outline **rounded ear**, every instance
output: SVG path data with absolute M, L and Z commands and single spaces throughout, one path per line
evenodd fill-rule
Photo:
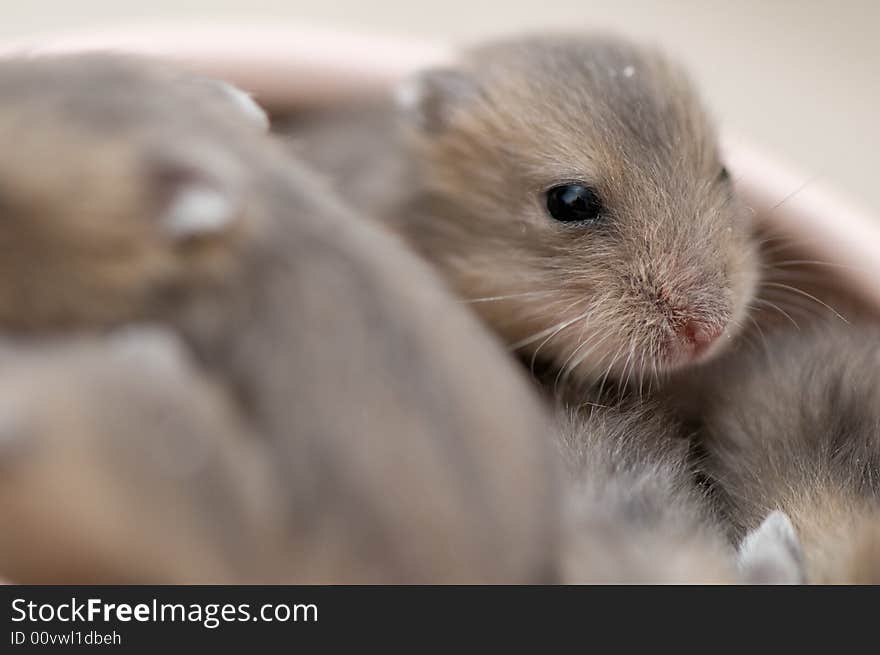
M 758 528 L 746 535 L 739 547 L 737 559 L 741 580 L 748 584 L 804 584 L 806 580 L 806 573 L 801 545 L 795 529 L 788 516 L 779 510 L 769 514 Z
M 411 117 L 412 121 L 421 129 L 430 133 L 438 133 L 447 128 L 456 111 L 476 99 L 481 92 L 478 82 L 473 76 L 463 71 L 451 69 L 435 69 L 422 72 L 406 80 L 397 87 L 395 94 L 396 105 Z

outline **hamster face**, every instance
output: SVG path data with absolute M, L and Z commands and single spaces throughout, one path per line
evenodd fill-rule
M 174 73 L 148 63 L 106 55 L 56 58 L 12 59 L 0 62 L 0 137 L 9 156 L 0 159 L 0 324 L 9 329 L 61 328 L 143 318 L 194 277 L 217 275 L 230 265 L 229 242 L 238 229 L 245 199 L 237 193 L 243 174 L 230 152 L 216 148 L 217 134 L 228 133 L 232 142 L 240 133 L 265 130 L 255 106 L 246 108 L 247 97 L 215 82 Z
M 421 203 L 403 229 L 442 267 L 458 291 L 524 357 L 552 362 L 564 376 L 646 379 L 707 358 L 739 330 L 758 279 L 758 263 L 748 214 L 739 203 L 720 158 L 714 132 L 684 74 L 658 55 L 608 38 L 542 37 L 489 46 L 472 51 L 457 70 L 427 72 L 401 94 L 415 119 L 409 141 L 420 167 Z

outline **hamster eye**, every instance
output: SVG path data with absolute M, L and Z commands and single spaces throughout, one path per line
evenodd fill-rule
M 566 184 L 551 188 L 547 193 L 547 210 L 553 218 L 562 222 L 595 222 L 603 211 L 603 205 L 596 192 L 586 186 L 579 184 Z
M 723 165 L 718 176 L 718 180 L 722 182 L 727 182 L 730 178 L 730 174 L 728 169 Z

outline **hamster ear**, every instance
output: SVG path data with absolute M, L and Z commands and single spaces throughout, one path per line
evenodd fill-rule
M 737 560 L 741 581 L 748 584 L 805 584 L 806 578 L 802 548 L 794 527 L 788 516 L 780 511 L 773 511 L 765 519 L 760 526 L 745 537 L 739 546 Z
M 243 217 L 243 210 L 238 191 L 236 169 L 222 153 L 194 150 L 179 156 L 172 155 L 155 158 L 150 162 L 150 173 L 158 200 L 158 212 L 157 225 L 167 238 L 175 242 L 188 242 L 222 235 L 234 227 Z
M 412 121 L 423 130 L 430 133 L 442 132 L 448 125 L 456 110 L 480 96 L 480 89 L 476 80 L 467 72 L 451 69 L 434 69 L 417 74 L 401 83 L 395 90 L 395 98 L 397 106 L 411 117 Z

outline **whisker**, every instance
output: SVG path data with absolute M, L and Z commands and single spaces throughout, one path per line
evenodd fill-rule
M 786 260 L 778 262 L 772 262 L 769 268 L 775 268 L 791 266 L 804 265 L 827 266 L 825 267 L 843 268 L 858 271 L 865 271 L 862 267 L 839 263 L 816 260 L 798 260 Z
M 647 350 L 643 350 L 641 360 L 639 366 L 639 377 L 638 398 L 639 402 L 642 402 L 643 398 L 642 392 L 643 388 L 644 378 L 645 361 L 647 353 Z M 653 335 L 652 337 L 649 346 L 653 346 Z
M 599 388 L 599 397 L 601 398 L 604 392 L 604 387 L 608 377 L 611 371 L 618 360 L 619 356 L 625 345 L 622 345 L 615 353 L 612 358 L 610 363 L 603 376 Z
M 558 292 L 550 290 L 544 291 L 531 291 L 511 294 L 465 299 L 461 299 L 460 302 L 465 303 L 475 303 L 492 302 L 526 297 L 539 296 L 545 296 L 553 294 Z
M 634 365 L 634 357 L 636 353 L 634 337 L 631 334 L 629 344 L 629 353 L 626 360 L 623 371 L 625 375 L 625 380 L 622 384 L 619 390 L 619 400 L 622 400 L 622 395 L 627 387 L 628 388 L 630 381 L 632 372 L 631 365 Z M 624 377 L 622 373 L 621 378 Z
M 563 386 L 566 383 L 568 379 L 581 364 L 601 345 L 607 340 L 610 335 L 606 333 L 602 337 L 598 342 L 596 342 L 572 364 L 569 367 L 562 379 Z
M 559 386 L 560 380 L 567 381 L 567 376 L 566 372 L 569 364 L 581 349 L 593 341 L 600 334 L 596 333 L 585 339 L 583 339 L 583 333 L 584 329 L 582 327 L 581 338 L 580 336 L 578 346 L 572 350 L 572 352 L 563 363 L 558 372 L 554 384 L 554 390 L 558 390 Z M 586 320 L 583 325 L 586 326 Z
M 780 269 L 766 272 L 762 281 L 767 281 L 782 280 L 801 281 L 808 284 L 827 284 L 830 280 L 825 271 L 795 270 L 788 270 Z
M 542 330 L 532 335 L 514 343 L 509 346 L 509 350 L 517 350 L 548 335 L 552 335 L 556 329 L 562 330 L 581 318 L 580 316 L 576 316 L 575 318 L 557 323 L 550 327 Z M 567 311 L 580 301 L 576 301 L 568 306 L 565 311 Z
M 788 309 L 789 313 L 800 318 L 810 319 L 814 321 L 822 321 L 827 320 L 829 314 L 820 307 L 816 305 L 810 306 L 801 306 L 788 304 Z
M 807 299 L 800 296 L 794 295 L 786 291 L 769 289 L 759 294 L 762 299 L 775 301 L 777 303 L 793 312 L 799 312 L 814 317 L 826 317 L 827 314 L 821 306 Z
M 798 324 L 791 315 L 786 312 L 775 303 L 763 298 L 755 298 L 753 302 L 760 303 L 761 305 L 770 307 L 774 309 L 780 313 L 784 316 L 793 324 L 796 329 L 800 330 L 800 326 Z
M 851 323 L 831 306 L 805 291 L 792 286 L 779 283 L 765 281 L 763 285 L 786 289 L 813 300 L 830 311 L 841 320 L 848 324 Z
M 772 214 L 776 211 L 783 205 L 799 194 L 811 184 L 821 178 L 821 174 L 814 174 L 808 178 L 790 193 L 777 203 L 769 210 L 768 214 Z
M 558 392 L 559 386 L 560 378 L 565 372 L 568 364 L 581 348 L 594 338 L 597 335 L 593 335 L 588 339 L 584 340 L 584 336 L 588 322 L 585 318 L 581 326 L 581 330 L 578 336 L 578 344 L 577 346 L 561 366 L 554 383 L 554 392 Z M 567 382 L 567 376 L 565 376 L 565 382 Z
M 750 320 L 757 330 L 761 338 L 762 343 L 764 352 L 766 355 L 769 351 L 769 346 L 767 341 L 766 336 L 758 321 L 756 321 L 754 317 L 747 313 L 746 317 Z
M 537 347 L 532 355 L 530 369 L 534 374 L 535 365 L 539 353 L 542 348 L 560 332 L 567 327 L 576 322 L 587 318 L 593 309 L 589 307 L 585 312 L 560 326 L 551 334 Z
M 592 402 L 590 401 L 585 401 L 580 404 L 576 408 L 581 409 L 588 406 L 594 409 L 596 408 L 609 409 L 610 406 Z M 592 418 L 592 412 L 591 415 Z

